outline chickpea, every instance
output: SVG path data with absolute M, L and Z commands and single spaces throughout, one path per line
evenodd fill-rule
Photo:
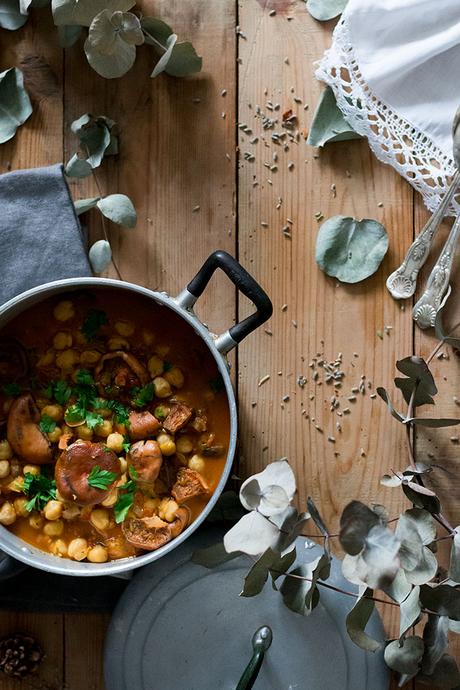
M 89 550 L 87 556 L 88 561 L 95 563 L 102 563 L 108 561 L 108 554 L 107 550 L 104 546 L 100 545 L 96 545 Z
M 156 512 L 161 502 L 159 498 L 148 498 L 144 500 L 143 508 L 145 513 L 146 512 L 152 514 Z
M 47 404 L 41 411 L 41 415 L 42 417 L 46 415 L 54 421 L 59 422 L 63 417 L 63 409 L 61 405 L 55 404 Z
M 176 516 L 177 511 L 179 507 L 176 501 L 172 499 L 164 498 L 160 503 L 158 510 L 159 517 L 164 520 L 168 522 L 173 522 Z
M 118 490 L 114 487 L 110 492 L 108 496 L 101 502 L 101 505 L 105 507 L 113 507 L 117 501 L 118 499 Z
M 63 521 L 59 519 L 60 520 L 55 520 L 51 522 L 47 522 L 43 528 L 43 532 L 48 536 L 58 536 L 62 535 L 64 529 L 64 525 Z
M 56 350 L 63 350 L 71 347 L 73 342 L 71 333 L 66 332 L 62 331 L 55 334 L 53 341 L 53 345 Z
M 97 408 L 97 412 L 103 419 L 107 419 L 112 417 L 113 413 L 109 408 L 105 408 L 103 407 L 101 408 Z
M 53 554 L 59 557 L 66 557 L 67 555 L 67 545 L 65 541 L 61 539 L 58 539 L 52 544 L 51 549 Z
M 55 354 L 53 350 L 49 349 L 47 352 L 41 355 L 37 363 L 37 367 L 45 367 L 49 366 L 53 364 L 55 360 Z
M 0 463 L 0 479 L 2 479 L 8 476 L 10 472 L 10 464 L 8 460 L 1 460 Z
M 87 540 L 83 538 L 76 538 L 72 539 L 68 546 L 68 557 L 74 560 L 80 561 L 84 560 L 87 556 L 89 548 Z
M 170 346 L 168 345 L 158 345 L 155 350 L 155 353 L 159 355 L 159 356 L 163 358 L 168 354 L 170 350 Z
M 117 453 L 121 452 L 123 449 L 124 438 L 121 434 L 117 433 L 111 433 L 107 436 L 106 443 L 107 447 Z
M 142 335 L 143 340 L 144 344 L 148 346 L 152 345 L 155 339 L 155 338 L 154 334 L 150 331 L 146 330 L 143 330 Z
M 67 503 L 69 504 L 65 504 L 64 511 L 63 509 L 62 517 L 67 520 L 72 520 L 79 516 L 80 514 L 80 507 L 75 504 L 71 503 Z
M 11 447 L 8 441 L 7 440 L 3 440 L 1 441 L 0 442 L 0 460 L 10 460 L 13 456 L 13 452 Z
M 126 425 L 115 422 L 114 427 L 114 431 L 124 436 L 127 434 L 127 429 Z
M 93 430 L 89 428 L 86 424 L 84 424 L 78 427 L 77 427 L 76 431 L 79 439 L 84 440 L 91 440 L 93 436 Z
M 56 320 L 63 322 L 70 320 L 75 317 L 75 311 L 74 306 L 72 302 L 68 300 L 63 300 L 57 304 L 53 311 L 53 314 Z
M 129 337 L 129 336 L 133 335 L 135 329 L 134 325 L 130 322 L 126 321 L 117 321 L 114 326 L 117 333 L 121 336 Z
M 193 443 L 190 437 L 184 435 L 179 437 L 176 441 L 176 447 L 178 452 L 185 454 L 190 453 L 193 449 Z
M 47 434 L 48 439 L 52 442 L 56 442 L 60 439 L 62 432 L 60 427 L 56 425 L 55 429 Z
M 21 474 L 22 470 L 21 465 L 18 459 L 13 457 L 10 461 L 10 472 L 11 476 L 15 478 L 19 476 Z
M 169 371 L 164 374 L 164 378 L 172 385 L 176 388 L 182 388 L 184 381 L 184 377 L 183 373 L 179 367 L 173 366 Z
M 159 434 L 157 437 L 157 441 L 159 445 L 162 455 L 169 456 L 173 455 L 176 451 L 176 445 L 172 437 L 167 434 Z
M 39 529 L 43 526 L 44 519 L 39 513 L 35 512 L 30 515 L 29 520 L 29 525 L 34 529 Z
M 119 457 L 120 465 L 120 469 L 123 474 L 127 473 L 128 465 L 126 458 L 122 457 Z
M 165 398 L 170 396 L 172 392 L 171 386 L 167 380 L 164 377 L 156 376 L 153 381 L 155 388 L 155 395 L 160 398 Z
M 51 521 L 59 519 L 62 515 L 64 506 L 62 502 L 55 500 L 50 500 L 46 505 L 43 512 L 45 518 Z
M 13 481 L 9 482 L 6 487 L 7 490 L 10 491 L 18 493 L 22 493 L 23 491 L 24 478 L 22 477 L 17 476 Z
M 0 524 L 7 525 L 13 524 L 16 519 L 16 512 L 12 504 L 8 500 L 0 507 Z
M 40 467 L 37 465 L 28 464 L 24 465 L 23 470 L 24 475 L 29 474 L 36 476 L 40 474 Z
M 97 509 L 92 510 L 91 514 L 90 519 L 91 524 L 97 529 L 101 530 L 105 530 L 108 528 L 110 521 L 110 517 L 108 511 L 104 509 L 100 509 L 96 508 Z
M 20 497 L 15 499 L 13 503 L 16 514 L 21 517 L 27 517 L 29 516 L 29 512 L 26 507 L 28 502 L 27 498 L 23 497 Z
M 163 421 L 168 415 L 170 411 L 170 407 L 167 405 L 162 404 L 162 405 L 157 406 L 154 411 L 154 415 L 159 421 Z
M 204 471 L 205 467 L 205 463 L 204 459 L 200 456 L 196 454 L 192 456 L 188 462 L 188 467 L 191 469 L 196 471 L 200 473 Z
M 86 350 L 81 353 L 80 360 L 80 364 L 83 366 L 89 366 L 93 365 L 97 363 L 101 357 L 101 355 L 98 351 L 94 350 Z
M 162 359 L 156 355 L 153 355 L 148 361 L 148 369 L 152 379 L 159 375 L 163 373 L 164 367 L 164 363 Z
M 67 349 L 59 352 L 56 356 L 56 365 L 60 368 L 66 370 L 70 370 L 73 366 L 79 362 L 79 353 L 75 350 L 71 349 Z
M 97 425 L 94 430 L 97 436 L 103 437 L 105 438 L 109 436 L 112 432 L 113 428 L 112 422 L 109 420 L 104 420 L 101 424 Z
M 124 338 L 120 336 L 112 336 L 108 341 L 108 348 L 110 351 L 123 350 L 129 350 L 130 346 L 129 342 Z

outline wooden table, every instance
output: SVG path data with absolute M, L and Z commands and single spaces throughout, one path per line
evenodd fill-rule
M 398 492 L 378 486 L 383 472 L 406 466 L 403 430 L 388 414 L 380 400 L 369 397 L 377 384 L 392 388 L 396 360 L 415 352 L 425 356 L 433 348 L 433 336 L 414 329 L 409 308 L 392 301 L 385 288 L 385 280 L 426 218 L 426 211 L 413 189 L 392 170 L 376 161 L 365 141 L 333 144 L 318 152 L 306 145 L 303 136 L 286 151 L 275 145 L 256 114 L 258 104 L 267 113 L 267 100 L 275 105 L 272 118 L 291 108 L 298 117 L 300 131 L 308 130 L 322 85 L 315 80 L 313 63 L 329 44 L 334 23 L 320 24 L 311 19 L 300 0 L 144 0 L 143 11 L 169 20 L 180 37 L 190 38 L 204 59 L 204 71 L 196 78 L 177 80 L 163 75 L 151 82 L 152 53 L 140 48 L 135 68 L 121 80 L 104 81 L 88 67 L 80 45 L 64 51 L 57 47 L 57 34 L 45 10 L 35 11 L 25 28 L 13 33 L 2 31 L 1 69 L 22 64 L 34 104 L 34 114 L 11 142 L 0 147 L 0 170 L 40 166 L 67 160 L 77 148 L 69 123 L 84 113 L 104 114 L 118 122 L 121 133 L 121 155 L 104 163 L 98 175 L 105 192 L 127 192 L 137 206 L 139 221 L 135 231 L 111 229 L 115 254 L 124 279 L 176 294 L 211 251 L 220 247 L 232 253 L 265 287 L 273 300 L 275 314 L 267 326 L 243 342 L 235 359 L 234 373 L 240 412 L 239 472 L 243 476 L 261 469 L 270 461 L 286 455 L 296 471 L 300 506 L 311 493 L 334 530 L 343 506 L 354 497 L 367 502 L 385 502 L 393 516 L 405 505 Z M 1 613 L 0 634 L 23 629 L 37 636 L 48 654 L 39 678 L 32 686 L 38 690 L 103 690 L 101 651 L 108 615 L 29 615 Z M 378 274 L 360 285 L 346 286 L 326 277 L 315 265 L 314 253 L 319 211 L 326 217 L 336 214 L 375 218 L 384 223 L 390 235 L 390 250 Z M 308 362 L 319 353 L 330 361 L 342 352 L 345 391 L 350 391 L 365 376 L 371 387 L 350 404 L 351 414 L 343 416 L 341 433 L 336 428 L 337 416 L 330 412 L 330 387 L 313 380 Z M 451 522 L 460 523 L 459 474 L 454 471 L 458 451 L 448 430 L 423 435 L 417 441 L 418 458 L 433 450 L 450 472 L 441 475 L 436 482 Z M 218 333 L 249 312 L 250 306 L 222 276 L 217 276 L 199 306 L 200 315 Z M 436 360 L 433 366 L 439 385 L 438 405 L 443 414 L 454 416 L 458 365 L 453 355 L 449 360 Z M 71 185 L 75 199 L 95 194 L 91 181 Z M 389 606 L 384 615 L 389 634 L 395 631 L 396 618 Z M 0 689 L 33 687 L 0 679 Z M 97 215 L 90 219 L 93 238 L 101 236 Z M 305 374 L 309 383 L 302 389 L 296 383 L 297 376 Z M 292 239 L 284 237 L 282 227 L 290 224 Z M 246 135 L 237 123 L 245 123 L 253 132 Z M 244 159 L 247 151 L 255 155 L 253 162 Z M 265 375 L 271 376 L 262 386 L 257 385 Z

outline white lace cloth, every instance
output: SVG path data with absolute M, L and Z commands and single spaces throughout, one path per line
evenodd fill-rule
M 370 147 L 379 159 L 391 165 L 421 193 L 428 208 L 434 210 L 449 183 L 454 170 L 451 134 L 452 121 L 460 100 L 460 0 L 350 0 L 334 32 L 332 45 L 322 58 L 315 76 L 333 88 L 339 107 L 348 121 L 358 133 L 368 138 Z M 450 212 L 459 212 L 455 202 Z

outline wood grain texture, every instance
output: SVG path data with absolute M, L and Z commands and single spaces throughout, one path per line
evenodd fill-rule
M 64 615 L 65 627 L 65 686 L 70 690 L 103 690 L 104 686 L 103 669 L 103 655 L 104 639 L 110 618 L 110 614 L 88 614 L 68 614 Z

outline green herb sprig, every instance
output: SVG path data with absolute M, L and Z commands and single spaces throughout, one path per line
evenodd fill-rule
M 107 490 L 112 483 L 116 480 L 118 474 L 103 469 L 98 465 L 94 465 L 88 477 L 88 483 L 91 487 L 102 490 Z
M 150 403 L 154 399 L 155 395 L 155 387 L 153 382 L 151 382 L 142 387 L 136 387 L 132 388 L 131 392 L 132 398 L 132 404 L 136 407 L 140 408 L 144 407 Z
M 118 499 L 114 506 L 115 522 L 118 524 L 122 523 L 126 518 L 128 513 L 134 502 L 136 487 L 137 472 L 134 467 L 130 466 L 130 473 L 131 479 L 122 486 L 119 489 L 120 494 Z
M 45 434 L 52 433 L 56 428 L 57 424 L 50 416 L 45 414 L 42 417 L 39 423 L 39 427 L 41 431 Z
M 45 472 L 36 475 L 29 473 L 24 474 L 24 481 L 22 487 L 23 493 L 30 499 L 26 505 L 26 509 L 29 513 L 34 510 L 42 510 L 50 500 L 55 500 L 57 496 L 56 491 L 56 484 L 55 480 L 47 476 Z
M 108 318 L 104 310 L 90 309 L 87 313 L 84 321 L 80 329 L 88 342 L 94 340 L 98 334 L 100 328 L 108 323 Z

